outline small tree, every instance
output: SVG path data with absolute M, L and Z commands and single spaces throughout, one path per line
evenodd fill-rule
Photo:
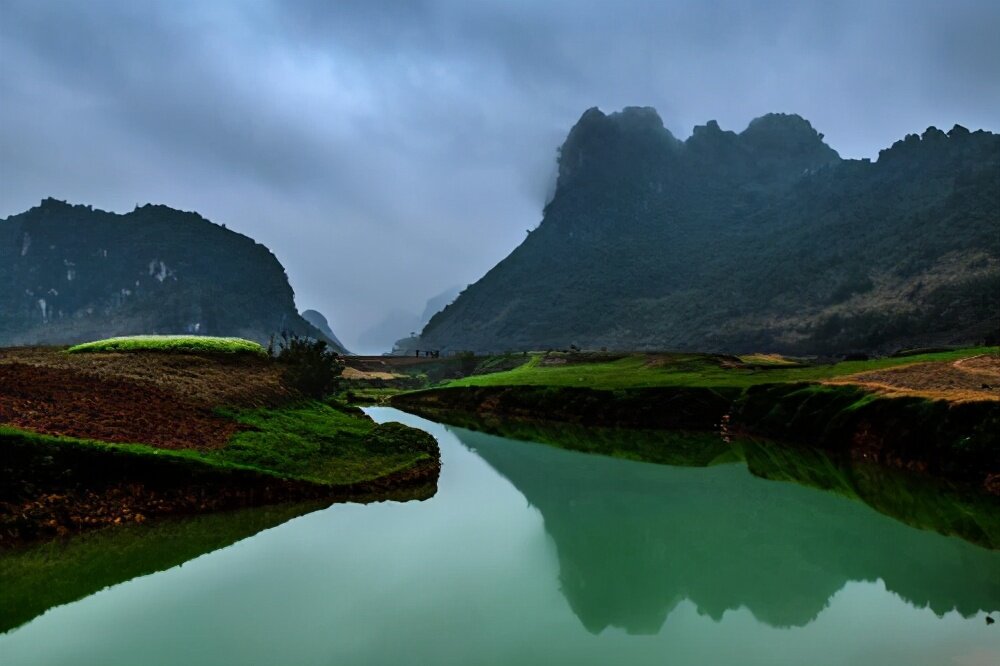
M 325 341 L 301 336 L 287 332 L 282 332 L 276 357 L 277 362 L 285 365 L 285 377 L 290 385 L 308 397 L 321 398 L 335 390 L 344 368 L 344 363 L 340 355 L 332 350 Z

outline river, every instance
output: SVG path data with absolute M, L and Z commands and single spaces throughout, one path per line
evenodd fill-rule
M 0 635 L 0 665 L 55 665 L 338 664 L 697 664 L 926 665 L 1000 663 L 1000 624 L 986 625 L 987 611 L 1000 620 L 1000 552 L 902 524 L 855 500 L 792 483 L 758 479 L 739 462 L 705 467 L 671 467 L 578 453 L 441 425 L 388 408 L 366 409 L 377 421 L 396 420 L 430 431 L 440 442 L 443 466 L 437 494 L 426 501 L 336 505 L 318 510 L 254 510 L 127 532 L 65 554 L 50 548 L 29 564 L 0 565 L 11 593 L 0 592 L 7 632 Z M 46 568 L 48 573 L 34 581 L 21 572 Z

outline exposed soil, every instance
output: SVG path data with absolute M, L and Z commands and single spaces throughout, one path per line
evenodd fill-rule
M 56 348 L 0 348 L 0 367 L 10 363 L 65 370 L 95 378 L 117 381 L 127 381 L 154 387 L 177 396 L 187 402 L 210 407 L 225 405 L 241 407 L 276 406 L 286 401 L 295 394 L 282 381 L 281 368 L 265 360 L 249 356 L 219 357 L 186 354 L 156 353 L 139 354 L 109 353 L 68 354 Z
M 380 371 L 391 372 L 397 368 L 439 364 L 443 362 L 458 362 L 457 357 L 438 357 L 438 358 L 423 356 L 349 356 L 344 359 L 347 366 L 365 371 Z
M 548 353 L 539 361 L 539 365 L 545 367 L 551 366 L 593 364 L 612 362 L 624 358 L 627 354 L 602 352 L 566 352 L 564 353 Z
M 408 379 L 407 375 L 401 375 L 388 372 L 378 371 L 365 371 L 350 367 L 347 367 L 343 370 L 342 377 L 347 380 L 373 380 L 371 379 L 384 380 Z
M 959 402 L 990 400 L 1000 402 L 1000 357 L 993 355 L 981 355 L 949 363 L 919 363 L 887 369 L 855 374 L 828 380 L 827 384 L 848 384 L 860 386 L 885 395 L 907 395 Z
M 222 447 L 241 426 L 233 422 L 213 415 L 207 408 L 149 384 L 141 386 L 134 382 L 99 378 L 68 369 L 4 362 L 0 367 L 0 424 L 52 435 L 62 435 L 120 443 L 143 443 L 167 449 L 209 449 Z

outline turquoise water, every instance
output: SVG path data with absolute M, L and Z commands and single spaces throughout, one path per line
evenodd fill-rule
M 797 485 L 754 478 L 740 463 L 706 468 L 668 467 L 593 456 L 438 425 L 388 408 L 367 410 L 379 421 L 397 420 L 429 430 L 442 444 L 443 468 L 437 495 L 423 502 L 337 505 L 305 515 L 168 569 L 129 580 L 50 610 L 0 637 L 0 664 L 709 664 L 1000 664 L 1000 624 L 986 625 L 986 611 L 1000 618 L 1000 553 L 898 523 L 855 501 Z

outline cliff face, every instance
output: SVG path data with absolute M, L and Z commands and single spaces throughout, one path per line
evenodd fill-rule
M 326 336 L 302 318 L 295 309 L 293 293 L 282 265 L 266 247 L 195 214 L 147 204 L 123 216 L 46 198 L 39 206 L 0 222 L 0 346 L 35 344 L 66 344 L 113 335 L 190 333 L 239 336 L 267 343 L 271 335 L 286 330 L 327 340 Z
M 876 162 L 841 159 L 805 119 L 774 113 L 755 120 L 739 135 L 709 121 L 684 142 L 672 136 L 653 109 L 629 108 L 609 116 L 594 108 L 584 113 L 561 147 L 557 190 L 540 223 L 518 248 L 428 323 L 420 343 L 430 348 L 483 350 L 564 348 L 572 344 L 617 349 L 773 350 L 788 353 L 829 353 L 888 350 L 915 345 L 976 342 L 996 337 L 1000 314 L 1000 139 L 989 132 L 970 132 L 958 126 L 947 133 L 931 128 L 884 149 Z

